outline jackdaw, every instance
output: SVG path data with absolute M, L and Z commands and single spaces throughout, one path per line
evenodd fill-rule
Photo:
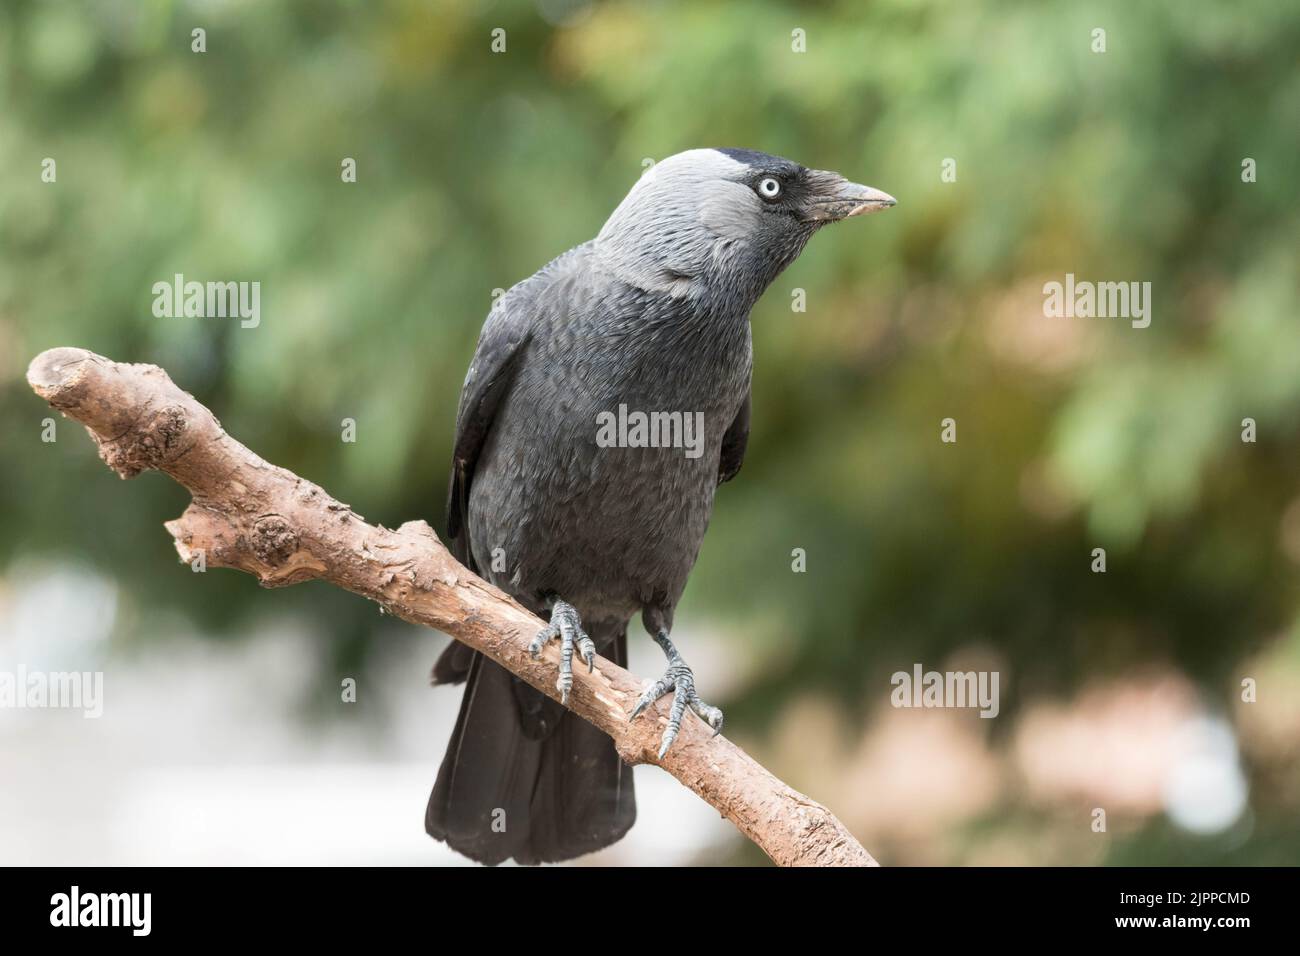
M 667 672 L 637 701 L 631 720 L 670 690 L 674 696 L 660 756 L 676 738 L 687 707 L 718 733 L 723 715 L 698 697 L 692 672 L 669 638 L 674 612 L 705 534 L 716 488 L 740 470 L 750 429 L 751 309 L 769 284 L 798 256 L 813 233 L 827 223 L 893 206 L 893 197 L 835 174 L 748 149 L 695 149 L 666 158 L 645 172 L 594 238 L 562 255 L 500 297 L 484 323 L 459 403 L 446 521 L 448 542 L 456 558 L 550 622 L 531 643 L 534 656 L 553 638 L 562 642 L 557 687 L 567 702 L 575 652 L 591 669 L 596 651 L 625 666 L 628 623 L 637 613 L 668 659 Z M 631 773 L 607 736 L 483 656 L 454 641 L 434 665 L 434 683 L 467 682 L 459 716 L 428 805 L 425 830 L 458 851 L 483 863 L 561 861 L 600 849 L 622 838 L 636 818 Z M 636 414 L 636 426 L 601 441 L 601 423 Z M 704 423 L 695 448 L 680 448 L 681 422 Z

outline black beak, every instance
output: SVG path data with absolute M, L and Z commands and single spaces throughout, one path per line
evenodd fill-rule
M 810 198 L 806 218 L 812 221 L 830 222 L 883 210 L 896 205 L 894 197 L 872 187 L 850 182 L 835 172 L 812 170 L 808 178 L 814 192 Z

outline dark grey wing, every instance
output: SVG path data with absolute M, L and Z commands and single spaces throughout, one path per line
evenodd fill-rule
M 553 260 L 528 279 L 517 284 L 498 300 L 484 324 L 460 397 L 447 506 L 447 532 L 449 549 L 459 561 L 474 570 L 466 523 L 469 493 L 476 465 L 492 427 L 496 414 L 525 353 L 531 336 L 542 314 L 548 310 L 555 312 L 555 303 L 548 307 L 541 302 L 556 279 L 582 270 L 583 259 L 591 242 L 576 247 Z
M 511 288 L 494 307 L 485 322 L 460 397 L 446 512 L 446 543 L 453 556 L 472 571 L 479 572 L 473 561 L 467 518 L 470 491 L 476 467 L 492 429 L 497 414 L 526 355 L 533 332 L 547 307 L 539 303 L 558 274 L 579 266 L 588 242 L 563 254 L 528 279 Z M 433 671 L 434 684 L 455 683 L 465 680 L 476 654 L 454 640 L 440 657 Z
M 524 314 L 507 315 L 502 311 L 490 313 L 478 338 L 478 346 L 460 391 L 460 406 L 456 412 L 456 440 L 451 452 L 451 478 L 447 485 L 447 548 L 455 559 L 477 574 L 469 541 L 467 510 L 469 506 L 469 485 L 503 396 L 508 388 L 528 344 L 529 326 Z M 459 684 L 468 673 L 476 654 L 459 641 L 451 641 L 433 666 L 433 684 Z M 506 303 L 503 299 L 496 308 L 504 310 Z
M 477 572 L 470 545 L 467 515 L 470 488 L 475 468 L 498 410 L 526 348 L 530 332 L 529 313 L 521 307 L 509 312 L 504 298 L 484 324 L 460 397 L 446 512 L 446 543 L 453 556 L 470 570 Z M 439 657 L 433 669 L 432 679 L 435 684 L 459 683 L 465 679 L 477 654 L 454 639 Z
M 750 426 L 751 402 L 750 393 L 747 392 L 739 411 L 724 435 L 720 456 L 718 481 L 719 485 L 732 479 L 739 471 L 742 465 L 748 441 Z
M 526 348 L 531 331 L 531 310 L 517 300 L 513 304 L 508 296 L 499 302 L 485 323 L 461 393 L 448 494 L 446 528 L 449 548 L 458 561 L 474 570 L 468 537 L 467 512 L 469 493 L 476 465 L 498 410 Z

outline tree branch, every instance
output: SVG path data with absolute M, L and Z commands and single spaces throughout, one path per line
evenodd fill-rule
M 544 624 L 518 603 L 456 562 L 424 521 L 407 522 L 395 530 L 371 525 L 316 485 L 267 462 L 225 433 L 214 415 L 155 366 L 117 363 L 83 349 L 57 348 L 38 355 L 28 369 L 29 385 L 54 408 L 85 425 L 103 460 L 124 479 L 152 468 L 166 473 L 190 491 L 193 500 L 180 518 L 166 523 L 181 559 L 189 564 L 201 551 L 207 566 L 234 568 L 253 574 L 264 587 L 278 587 L 318 578 L 370 599 L 401 619 L 443 631 L 491 658 L 556 700 L 557 647 L 551 644 L 537 661 L 529 656 L 528 642 Z M 630 673 L 600 657 L 593 674 L 576 667 L 569 708 L 609 735 L 628 764 L 657 763 L 715 808 L 780 865 L 875 865 L 875 861 L 829 810 L 784 784 L 724 737 L 716 736 L 689 714 L 678 740 L 662 761 L 655 759 L 668 708 L 657 704 L 634 724 L 627 717 L 643 686 Z

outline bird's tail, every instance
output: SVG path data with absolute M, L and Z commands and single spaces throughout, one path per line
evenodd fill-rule
M 524 864 L 560 861 L 589 853 L 618 841 L 636 819 L 631 769 L 619 757 L 609 737 L 485 657 L 453 642 L 434 668 L 435 683 L 467 682 L 459 716 L 428 804 L 425 831 L 473 860 L 493 865 L 510 858 Z M 621 625 L 612 642 L 591 628 L 591 636 L 616 663 L 626 664 L 626 625 Z

